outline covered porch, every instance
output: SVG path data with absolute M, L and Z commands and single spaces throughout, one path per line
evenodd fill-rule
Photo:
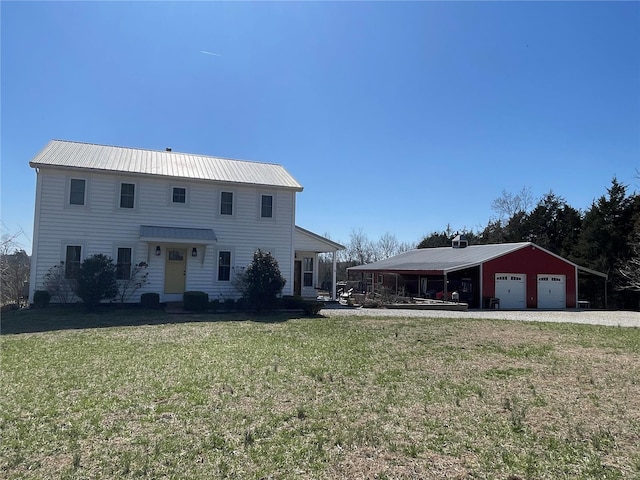
M 319 254 L 326 253 L 332 254 L 332 280 L 329 290 L 332 301 L 336 299 L 337 252 L 346 248 L 342 245 L 337 243 L 298 226 L 295 226 L 293 275 L 293 294 L 306 298 L 316 299 L 321 288 L 319 284 Z
M 458 301 L 468 304 L 469 308 L 482 308 L 481 297 L 480 268 L 478 266 L 454 271 L 440 270 L 406 271 L 380 270 L 349 270 L 349 280 L 358 282 L 363 293 L 374 293 L 386 296 L 404 297 L 448 301 Z

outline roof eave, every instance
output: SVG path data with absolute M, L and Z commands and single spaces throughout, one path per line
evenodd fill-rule
M 193 181 L 207 183 L 224 183 L 225 185 L 246 186 L 253 186 L 263 188 L 270 188 L 287 190 L 291 190 L 300 193 L 305 188 L 298 184 L 297 186 L 279 185 L 264 183 L 230 181 L 221 179 L 207 179 L 192 177 L 170 175 L 166 175 L 161 173 L 133 172 L 125 170 L 99 169 L 101 168 L 86 167 L 66 165 L 59 165 L 29 161 L 30 168 L 38 169 L 43 168 L 63 169 L 77 171 L 98 172 L 103 173 L 122 174 L 146 177 L 159 177 L 183 181 Z
M 299 231 L 300 233 L 305 234 L 315 239 L 333 247 L 337 250 L 344 250 L 347 248 L 342 245 L 327 238 L 317 234 L 295 224 L 295 229 Z

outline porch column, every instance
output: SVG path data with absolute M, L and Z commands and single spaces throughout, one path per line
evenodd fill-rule
M 333 251 L 332 268 L 332 286 L 331 299 L 335 301 L 337 297 L 337 288 L 336 284 L 337 278 L 337 251 Z
M 447 273 L 444 273 L 444 278 L 443 297 L 443 301 L 447 301 L 448 292 L 447 281 L 448 283 Z

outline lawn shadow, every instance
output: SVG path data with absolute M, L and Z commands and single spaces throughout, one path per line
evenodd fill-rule
M 179 324 L 199 322 L 207 323 L 224 322 L 236 322 L 247 321 L 259 323 L 280 323 L 299 318 L 308 318 L 300 311 L 278 311 L 260 315 L 247 312 L 232 312 L 200 313 L 190 312 L 168 313 L 164 309 L 124 308 L 108 305 L 102 306 L 98 311 L 89 312 L 82 306 L 50 306 L 44 309 L 25 309 L 4 313 L 0 320 L 0 335 L 6 335 L 69 330 L 171 324 Z

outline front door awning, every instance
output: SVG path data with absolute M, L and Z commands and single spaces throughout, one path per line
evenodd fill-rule
M 195 243 L 200 244 L 209 244 L 215 242 L 217 238 L 213 230 L 208 229 L 173 227 L 156 226 L 140 225 L 140 241 L 153 242 L 178 243 L 191 244 Z

